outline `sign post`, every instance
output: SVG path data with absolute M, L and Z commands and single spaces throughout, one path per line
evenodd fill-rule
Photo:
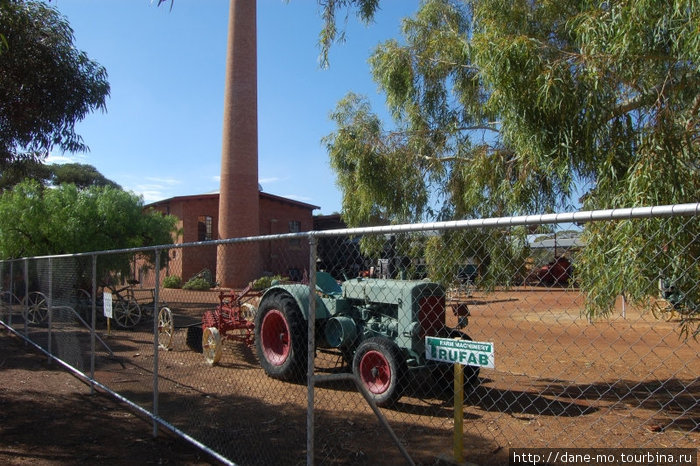
M 110 335 L 111 331 L 110 326 L 110 322 L 113 314 L 112 299 L 112 294 L 109 292 L 103 292 L 103 311 L 104 315 L 107 319 L 107 334 Z
M 463 411 L 464 381 L 463 366 L 467 365 L 494 368 L 494 347 L 492 342 L 475 342 L 457 338 L 453 339 L 430 337 L 426 337 L 426 359 L 454 364 L 454 423 L 453 446 L 453 459 L 460 464 L 463 460 Z
M 453 456 L 455 461 L 460 462 L 463 460 L 463 399 L 464 395 L 463 370 L 463 366 L 460 364 L 454 364 L 454 421 L 453 444 Z

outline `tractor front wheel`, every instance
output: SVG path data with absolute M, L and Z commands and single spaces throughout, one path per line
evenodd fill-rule
M 394 342 L 380 337 L 373 337 L 362 342 L 358 347 L 353 360 L 353 372 L 368 391 L 378 406 L 382 407 L 391 406 L 401 397 L 403 389 L 403 378 L 406 374 L 407 370 L 405 362 L 400 350 Z
M 255 316 L 255 341 L 257 353 L 261 366 L 269 377 L 285 380 L 299 380 L 303 379 L 307 357 L 307 337 L 306 322 L 294 298 L 285 294 L 275 294 L 265 298 L 261 303 Z

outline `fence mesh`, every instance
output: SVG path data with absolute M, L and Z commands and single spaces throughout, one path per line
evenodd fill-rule
M 417 464 L 430 464 L 453 453 L 455 377 L 453 363 L 432 360 L 431 355 L 463 363 L 463 441 L 466 460 L 481 464 L 502 464 L 512 447 L 698 447 L 700 436 L 700 343 L 692 335 L 698 329 L 699 217 L 691 216 L 571 224 L 429 230 L 419 224 L 414 231 L 366 233 L 336 232 L 260 238 L 251 241 L 180 246 L 163 249 L 11 261 L 1 263 L 0 319 L 61 359 L 237 464 L 299 464 L 307 461 L 308 384 L 313 384 L 313 456 L 319 464 L 403 464 L 404 457 L 352 379 L 339 374 L 354 374 L 377 405 L 401 445 Z M 480 355 L 458 350 L 470 341 L 492 344 L 494 367 L 485 367 Z M 309 302 L 316 307 L 312 378 L 307 372 Z M 461 342 L 448 349 L 431 346 L 426 337 L 439 337 Z M 613 232 L 634 231 L 622 242 Z M 315 257 L 316 274 L 311 277 L 311 257 Z M 111 307 L 111 320 L 103 315 Z

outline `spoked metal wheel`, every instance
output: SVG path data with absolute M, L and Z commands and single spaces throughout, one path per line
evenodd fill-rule
M 40 292 L 30 292 L 26 298 L 23 301 L 25 316 L 27 323 L 34 324 L 40 324 L 46 320 L 48 316 L 48 308 L 46 296 Z
M 217 328 L 209 327 L 204 329 L 202 337 L 202 347 L 205 360 L 210 366 L 212 366 L 219 362 L 222 352 L 222 343 L 221 336 Z
M 132 299 L 120 299 L 114 304 L 113 311 L 113 318 L 118 325 L 124 328 L 132 328 L 140 322 L 142 314 L 140 307 L 136 301 Z
M 257 311 L 257 309 L 253 304 L 249 303 L 243 303 L 241 306 L 241 317 L 242 317 L 249 321 L 254 321 Z
M 174 332 L 174 322 L 171 310 L 167 307 L 163 307 L 159 312 L 158 317 L 158 344 L 161 349 L 168 350 L 171 348 L 172 339 Z

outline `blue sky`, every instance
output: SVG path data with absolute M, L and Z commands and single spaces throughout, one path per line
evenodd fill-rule
M 77 130 L 91 150 L 85 154 L 52 153 L 49 162 L 73 161 L 94 165 L 102 174 L 143 197 L 146 203 L 177 196 L 217 192 L 219 184 L 228 4 L 228 0 L 175 0 L 172 10 L 148 0 L 53 0 L 52 4 L 67 17 L 75 32 L 75 46 L 107 68 L 111 90 L 106 113 L 95 112 L 77 125 Z M 413 14 L 418 8 L 418 0 L 384 0 L 373 25 L 366 26 L 353 16 L 346 21 L 347 41 L 332 48 L 330 69 L 322 70 L 319 65 L 318 35 L 322 24 L 316 0 L 258 0 L 258 85 L 259 175 L 264 191 L 320 206 L 316 213 L 329 214 L 341 210 L 341 197 L 321 139 L 335 129 L 328 116 L 338 101 L 349 91 L 367 95 L 377 111 L 383 108 L 383 100 L 370 76 L 367 60 L 374 47 L 383 40 L 399 37 L 401 18 Z M 345 15 L 339 17 L 342 26 Z

